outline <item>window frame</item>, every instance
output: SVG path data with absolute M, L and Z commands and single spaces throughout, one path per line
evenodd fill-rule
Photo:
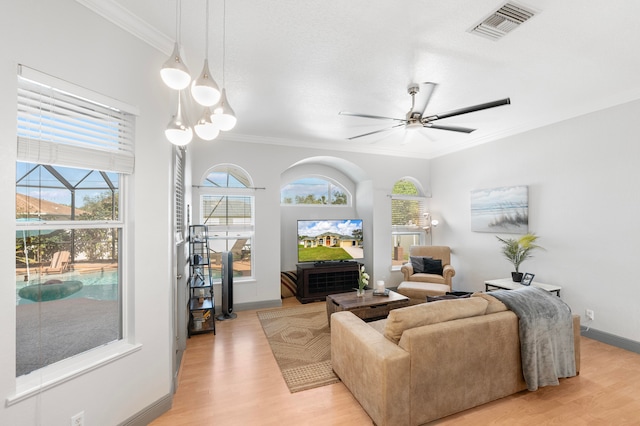
M 16 162 L 24 162 L 114 172 L 119 174 L 118 220 L 76 221 L 41 221 L 29 223 L 20 223 L 16 220 L 15 231 L 34 229 L 76 229 L 119 228 L 118 258 L 119 290 L 118 296 L 119 326 L 118 339 L 37 369 L 28 374 L 15 377 L 15 392 L 6 398 L 6 405 L 10 406 L 89 372 L 97 368 L 127 356 L 141 349 L 142 345 L 134 341 L 134 307 L 131 302 L 133 295 L 133 268 L 128 259 L 133 250 L 133 238 L 131 234 L 133 197 L 129 188 L 133 174 L 133 142 L 135 131 L 135 119 L 139 114 L 136 108 L 111 98 L 21 65 L 18 69 L 17 89 L 21 91 L 21 79 L 66 92 L 80 99 L 121 111 L 129 115 L 132 125 L 123 132 L 124 138 L 111 147 L 80 147 L 51 140 L 39 140 L 36 136 L 26 137 L 21 130 L 17 130 L 18 148 Z M 22 108 L 19 94 L 18 99 L 18 109 Z M 85 153 L 96 152 L 88 158 Z M 25 113 L 19 111 L 18 116 Z
M 298 207 L 302 206 L 323 207 L 352 207 L 353 203 L 353 197 L 350 191 L 339 181 L 331 177 L 319 174 L 306 174 L 308 175 L 299 176 L 281 186 L 280 191 L 280 206 L 294 206 Z M 331 200 L 333 196 L 332 189 L 337 188 L 346 195 L 346 201 L 344 204 L 324 203 L 298 203 L 294 202 L 288 203 L 283 203 L 283 192 L 288 186 L 304 180 L 307 179 L 317 179 L 326 182 L 327 186 L 327 197 Z M 305 194 L 309 196 L 314 194 Z
M 391 209 L 391 238 L 392 244 L 391 259 L 392 271 L 399 270 L 404 262 L 404 255 L 408 255 L 408 250 L 411 245 L 425 245 L 427 240 L 427 229 L 426 220 L 429 215 L 427 207 L 427 197 L 425 196 L 420 184 L 414 179 L 410 177 L 403 177 L 394 183 L 394 187 L 400 182 L 405 181 L 409 182 L 415 187 L 417 194 L 413 195 L 392 193 L 390 197 Z M 393 225 L 394 217 L 394 200 L 399 200 L 414 201 L 418 202 L 418 206 L 417 223 L 413 224 L 397 225 Z M 406 239 L 406 237 L 413 237 L 413 243 L 410 244 L 398 245 L 400 239 Z M 402 259 L 398 259 L 396 247 L 403 247 L 402 254 Z
M 250 264 L 250 275 L 244 276 L 234 276 L 234 282 L 246 282 L 255 280 L 255 261 L 253 249 L 255 238 L 255 230 L 256 218 L 255 213 L 256 205 L 255 189 L 251 176 L 243 169 L 235 164 L 225 163 L 220 163 L 209 168 L 205 173 L 198 186 L 199 218 L 200 223 L 207 226 L 210 247 L 217 241 L 224 241 L 225 251 L 230 251 L 229 241 L 246 239 L 245 246 L 249 246 L 248 253 Z M 225 197 L 245 197 L 250 199 L 251 208 L 250 223 L 246 224 L 207 224 L 207 215 L 204 206 L 204 200 L 206 196 Z M 230 169 L 243 174 L 237 182 L 245 186 L 213 186 L 208 179 L 211 173 L 218 172 L 222 167 L 227 174 Z M 221 283 L 221 278 L 213 278 L 215 284 Z

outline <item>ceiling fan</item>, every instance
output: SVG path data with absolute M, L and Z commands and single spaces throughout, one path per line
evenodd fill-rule
M 429 86 L 430 90 L 423 103 L 424 107 L 421 108 L 416 105 L 416 95 L 420 90 L 420 86 L 414 83 L 409 85 L 407 90 L 412 99 L 411 109 L 407 113 L 405 118 L 397 118 L 355 113 L 342 111 L 338 114 L 343 115 L 384 120 L 391 120 L 400 122 L 387 128 L 374 131 L 347 138 L 350 140 L 366 136 L 391 130 L 400 127 L 404 127 L 408 129 L 427 128 L 467 133 L 475 131 L 476 129 L 458 126 L 442 125 L 433 123 L 439 120 L 504 105 L 510 104 L 510 98 L 506 98 L 437 114 L 430 115 L 426 115 L 426 108 L 437 84 L 431 82 L 422 83 Z

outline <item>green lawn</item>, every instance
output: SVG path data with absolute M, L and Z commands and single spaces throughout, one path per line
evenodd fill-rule
M 352 259 L 351 255 L 341 248 L 320 246 L 312 248 L 304 248 L 299 245 L 298 262 L 320 261 L 343 260 L 348 260 Z

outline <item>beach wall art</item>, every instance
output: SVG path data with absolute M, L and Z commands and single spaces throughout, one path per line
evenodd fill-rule
M 500 187 L 488 189 L 471 190 L 471 230 L 477 232 L 510 233 L 515 233 L 520 234 L 528 232 L 528 186 L 511 186 L 507 187 Z

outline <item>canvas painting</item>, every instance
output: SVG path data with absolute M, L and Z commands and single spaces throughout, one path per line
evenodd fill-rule
M 478 232 L 509 233 L 514 233 L 523 234 L 528 232 L 528 186 L 511 186 L 487 189 L 475 190 L 471 191 L 471 230 Z

